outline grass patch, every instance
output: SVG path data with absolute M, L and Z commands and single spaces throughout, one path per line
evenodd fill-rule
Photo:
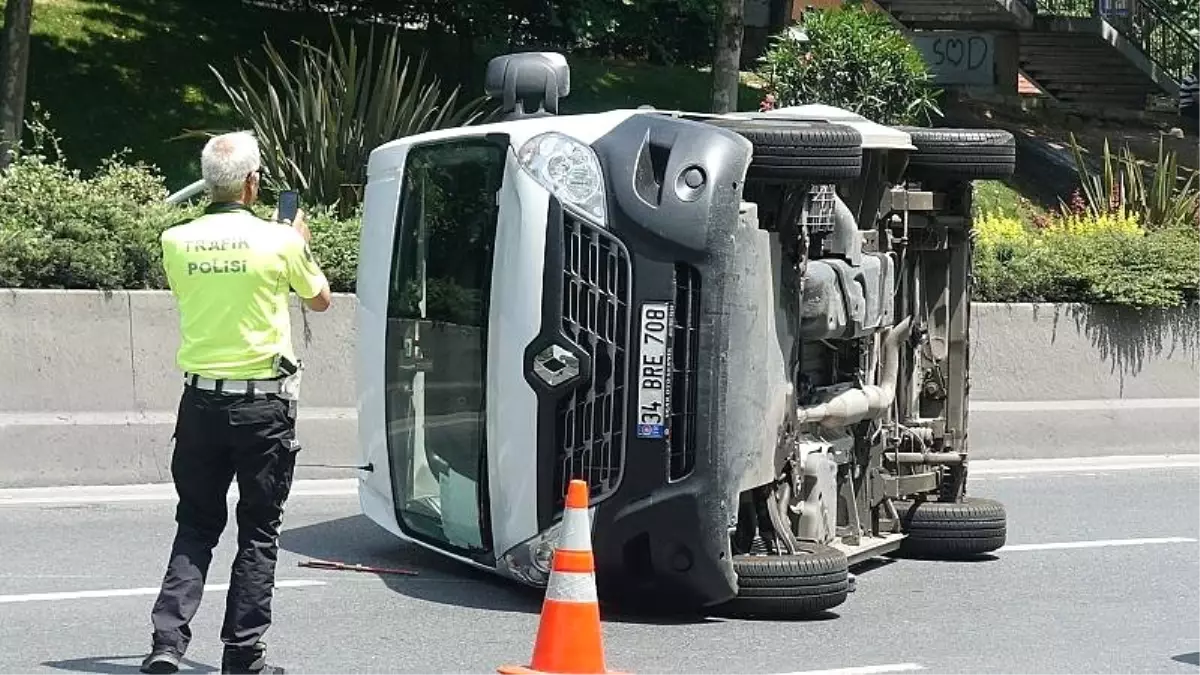
M 996 180 L 981 180 L 974 182 L 973 209 L 976 218 L 990 215 L 1019 220 L 1026 223 L 1034 222 L 1035 218 L 1046 214 L 1046 210 L 1030 200 L 1005 182 Z
M 652 65 L 616 60 L 573 57 L 571 61 L 572 73 L 571 95 L 561 104 L 567 113 L 598 112 L 615 108 L 634 108 L 641 105 L 651 105 L 660 109 L 674 109 L 692 111 L 708 111 L 711 105 L 712 73 L 696 68 Z M 758 89 L 744 83 L 740 86 L 738 108 L 743 111 L 756 109 L 762 96 Z

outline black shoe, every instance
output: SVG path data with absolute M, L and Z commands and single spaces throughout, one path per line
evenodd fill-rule
M 286 672 L 283 668 L 265 663 L 265 645 L 260 643 L 255 648 L 236 650 L 225 649 L 222 660 L 222 673 L 251 674 L 282 674 Z
M 168 646 L 155 646 L 150 653 L 144 660 L 139 671 L 144 673 L 157 674 L 172 674 L 178 671 L 182 655 L 178 649 Z
M 242 667 L 226 664 L 222 665 L 222 673 L 239 674 L 250 674 L 254 675 L 267 674 L 276 674 L 283 675 L 286 671 L 281 667 L 264 663 L 260 666 L 248 667 Z

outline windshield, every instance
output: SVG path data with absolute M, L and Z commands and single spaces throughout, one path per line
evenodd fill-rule
M 505 148 L 493 141 L 478 138 L 447 141 L 413 147 L 408 156 L 401 194 L 388 304 L 386 398 L 389 449 L 397 511 L 402 528 L 412 536 L 469 555 L 489 550 L 484 493 L 486 446 L 485 427 L 486 357 L 492 254 L 497 218 L 496 194 L 504 168 Z

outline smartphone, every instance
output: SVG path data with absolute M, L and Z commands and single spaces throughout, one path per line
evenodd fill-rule
M 278 217 L 280 221 L 286 221 L 291 222 L 295 220 L 299 207 L 299 191 L 290 190 L 280 192 L 278 204 Z

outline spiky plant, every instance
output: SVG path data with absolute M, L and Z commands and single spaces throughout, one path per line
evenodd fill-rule
M 464 102 L 457 86 L 448 91 L 438 77 L 426 74 L 426 54 L 422 51 L 415 61 L 402 50 L 398 28 L 385 38 L 380 54 L 375 54 L 376 28 L 371 27 L 364 51 L 353 31 L 344 39 L 330 21 L 332 44 L 324 50 L 303 39 L 295 42 L 298 52 L 296 63 L 290 66 L 268 37 L 263 42 L 268 65 L 261 68 L 243 57 L 235 60 L 236 82 L 232 84 L 216 67 L 210 66 L 239 118 L 256 134 L 262 148 L 269 189 L 303 189 L 305 203 L 353 209 L 360 197 L 370 151 L 394 139 L 427 131 L 471 124 L 490 114 L 485 96 Z M 188 132 L 211 135 L 218 131 Z

